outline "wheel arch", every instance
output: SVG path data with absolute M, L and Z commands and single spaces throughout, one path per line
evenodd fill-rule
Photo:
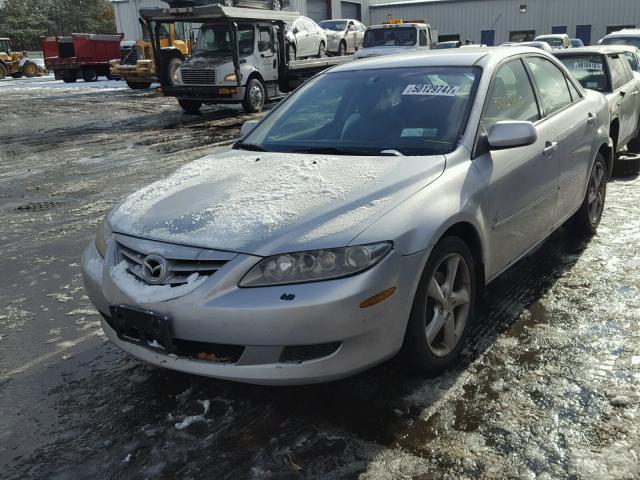
M 613 142 L 611 145 L 604 143 L 600 146 L 597 152 L 603 155 L 605 159 L 605 164 L 607 169 L 607 173 L 608 177 L 611 177 L 613 168 L 615 154 L 614 149 Z M 595 162 L 595 157 L 593 161 Z
M 478 289 L 478 294 L 477 298 L 481 298 L 484 290 L 485 280 L 485 257 L 482 239 L 478 230 L 471 222 L 464 221 L 458 221 L 447 228 L 441 235 L 436 243 L 447 237 L 455 236 L 459 238 L 467 245 L 471 252 L 475 263 L 476 271 L 476 281 Z
M 611 120 L 610 125 L 610 136 L 613 142 L 613 144 L 614 156 L 617 149 L 619 139 L 620 123 L 618 117 L 615 117 Z
M 249 74 L 244 85 L 246 87 L 250 81 L 254 78 L 258 79 L 263 85 L 264 88 L 265 83 L 264 79 L 257 69 L 253 69 Z

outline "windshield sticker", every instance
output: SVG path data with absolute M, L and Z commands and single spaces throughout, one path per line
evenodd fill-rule
M 575 62 L 574 65 L 574 69 L 577 70 L 600 71 L 604 70 L 603 69 L 603 65 L 602 63 L 598 63 L 585 61 L 580 61 L 582 62 Z
M 440 96 L 455 96 L 459 93 L 460 86 L 440 85 L 417 84 L 409 84 L 405 89 L 401 95 L 417 95 Z
M 433 137 L 437 137 L 438 128 L 404 128 L 401 133 L 401 137 L 416 137 L 420 138 Z

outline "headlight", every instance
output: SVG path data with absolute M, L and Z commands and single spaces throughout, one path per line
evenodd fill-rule
M 235 73 L 231 73 L 233 74 L 226 75 L 224 78 L 224 81 L 236 82 L 237 81 L 237 77 Z
M 351 275 L 364 270 L 378 263 L 392 247 L 392 242 L 383 242 L 381 243 L 320 250 L 298 252 L 275 255 L 264 259 L 250 270 L 239 283 L 239 287 L 257 287 L 309 282 L 332 279 Z
M 106 216 L 98 226 L 96 233 L 95 245 L 100 255 L 104 258 L 106 253 L 106 244 L 112 233 L 109 225 Z
M 181 71 L 181 68 L 176 68 L 172 74 L 171 75 L 172 84 L 176 85 L 177 84 L 182 84 L 183 82 Z

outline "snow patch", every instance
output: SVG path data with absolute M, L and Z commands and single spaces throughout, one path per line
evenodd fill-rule
M 205 417 L 208 413 L 210 408 L 210 400 L 197 400 L 202 406 L 204 410 L 202 414 L 198 415 L 190 416 L 185 417 L 182 421 L 175 424 L 175 429 L 182 430 L 186 428 L 195 423 L 207 421 Z
M 137 279 L 127 271 L 127 263 L 123 261 L 109 269 L 113 280 L 118 286 L 132 298 L 135 298 L 138 303 L 152 303 L 165 301 L 183 296 L 193 291 L 205 282 L 210 277 L 206 276 L 201 276 L 196 272 L 189 276 L 186 283 L 182 285 L 174 287 L 167 285 L 160 285 L 156 286 L 145 284 Z

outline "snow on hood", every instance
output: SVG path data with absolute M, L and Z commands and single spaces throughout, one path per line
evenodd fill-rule
M 166 179 L 156 182 L 132 194 L 110 214 L 109 221 L 114 231 L 144 238 L 187 245 L 265 255 L 286 251 L 346 245 L 369 224 L 419 188 L 439 176 L 444 168 L 444 157 L 364 157 L 245 152 L 232 150 L 221 154 L 208 156 L 184 166 Z

